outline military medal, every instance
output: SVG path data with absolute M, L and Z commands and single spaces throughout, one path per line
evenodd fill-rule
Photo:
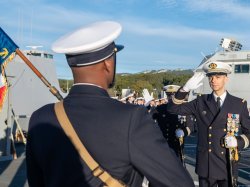
M 227 124 L 227 135 L 225 136 L 238 136 L 239 128 L 239 114 L 236 114 L 228 113 Z M 237 147 L 235 148 L 229 149 L 230 153 L 231 157 L 230 155 L 230 160 L 233 160 L 238 161 L 239 157 L 238 156 L 238 151 Z

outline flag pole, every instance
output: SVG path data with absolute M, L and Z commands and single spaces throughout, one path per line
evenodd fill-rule
M 62 99 L 63 101 L 63 98 L 57 89 L 49 83 L 46 79 L 40 72 L 29 60 L 19 49 L 18 47 L 16 50 L 16 55 L 17 53 L 20 57 L 30 68 L 40 79 L 49 89 L 52 94 L 56 97 L 57 97 L 57 99 L 61 101 Z

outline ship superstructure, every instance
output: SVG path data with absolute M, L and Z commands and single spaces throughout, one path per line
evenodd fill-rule
M 4 105 L 2 110 L 0 113 L 0 139 L 3 141 L 0 141 L 0 158 L 5 155 L 9 155 L 10 146 L 11 132 L 15 135 L 16 124 L 17 122 L 23 131 L 27 131 L 28 127 L 29 120 L 33 112 L 42 106 L 51 103 L 58 102 L 57 98 L 53 95 L 45 85 L 17 54 L 14 59 L 7 66 L 5 70 L 7 79 L 9 86 L 8 91 Z M 30 50 L 23 50 L 22 52 L 51 84 L 57 88 L 57 90 L 60 90 L 59 83 L 57 78 L 56 73 L 55 63 L 53 59 L 53 54 L 45 51 L 34 48 Z M 65 98 L 65 93 L 59 92 Z

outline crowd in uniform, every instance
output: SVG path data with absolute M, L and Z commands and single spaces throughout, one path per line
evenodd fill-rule
M 231 67 L 223 62 L 211 61 L 204 65 L 203 72 L 195 73 L 182 87 L 175 85 L 168 85 L 164 87 L 167 97 L 157 103 L 145 88 L 142 93 L 143 97 L 135 99 L 132 94 L 120 100 L 112 99 L 106 91 L 114 85 L 117 54 L 123 47 L 113 42 L 121 33 L 122 28 L 119 23 L 111 21 L 103 21 L 82 27 L 58 39 L 52 46 L 52 51 L 65 54 L 74 78 L 74 83 L 67 97 L 58 103 L 45 105 L 33 113 L 30 120 L 26 153 L 28 183 L 30 187 L 63 187 L 74 186 L 99 187 L 103 186 L 116 187 L 123 187 L 127 186 L 134 187 L 146 186 L 155 187 L 193 187 L 194 183 L 183 162 L 183 153 L 184 137 L 190 135 L 195 123 L 198 130 L 198 135 L 196 171 L 199 177 L 199 187 L 229 187 L 237 185 L 237 170 L 240 151 L 249 146 L 250 132 L 250 120 L 246 101 L 229 94 L 225 87 Z M 211 94 L 198 95 L 193 101 L 187 102 L 187 96 L 190 91 L 198 88 L 206 75 L 212 90 Z
M 149 94 L 147 89 L 144 89 L 142 93 L 143 97 L 136 97 L 135 92 L 130 93 L 129 91 L 126 95 L 120 99 L 120 101 L 127 104 L 131 104 L 138 105 L 146 107 L 148 111 L 159 127 L 162 133 L 163 137 L 168 141 L 169 147 L 173 149 L 177 157 L 179 157 L 185 167 L 183 150 L 184 148 L 184 137 L 185 137 L 191 134 L 191 132 L 195 132 L 195 118 L 191 115 L 184 115 L 172 114 L 168 112 L 167 108 L 168 104 L 172 99 L 180 87 L 181 86 L 175 85 L 167 85 L 163 87 L 163 92 L 165 92 L 160 99 L 153 97 L 153 93 Z M 180 132 L 182 129 L 184 133 Z

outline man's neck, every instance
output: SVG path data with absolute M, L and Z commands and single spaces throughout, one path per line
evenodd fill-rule
M 213 91 L 215 95 L 217 95 L 219 97 L 227 91 L 224 89 L 222 90 Z

